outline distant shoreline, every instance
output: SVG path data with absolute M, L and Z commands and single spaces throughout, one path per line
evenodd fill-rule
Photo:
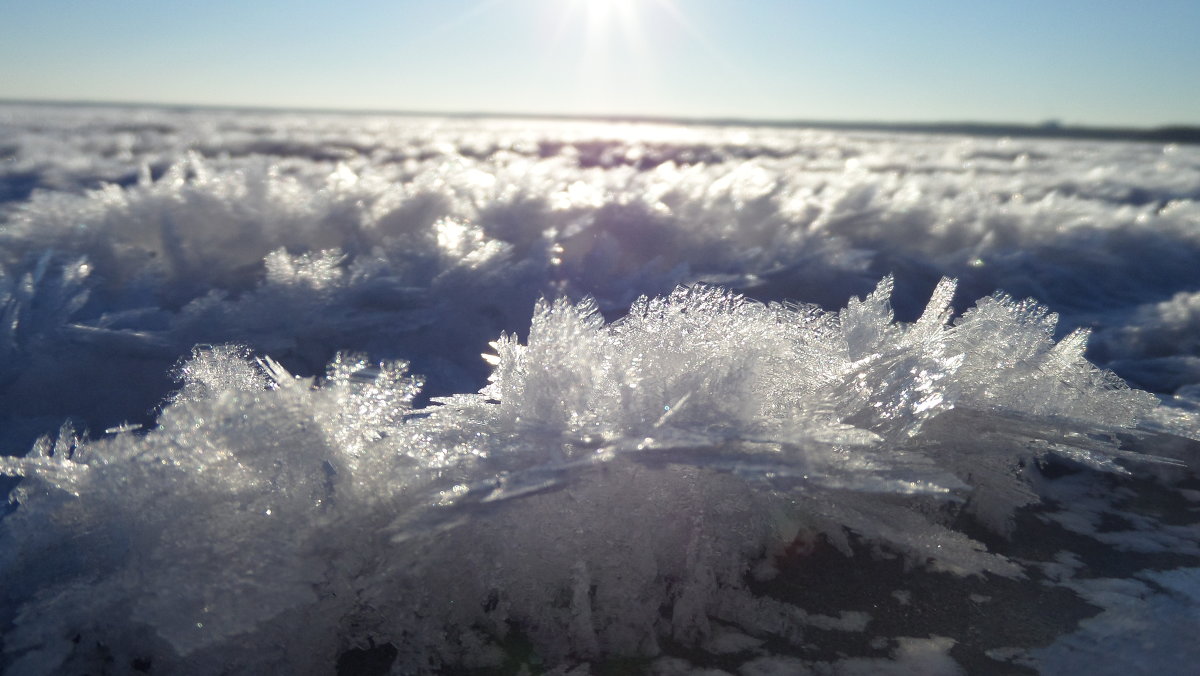
M 1181 124 L 1146 127 L 1097 126 L 1050 123 L 1036 124 L 960 121 L 924 122 L 849 121 L 790 119 L 760 119 L 729 117 L 678 117 L 646 115 L 561 114 L 547 113 L 375 110 L 324 108 L 289 108 L 283 107 L 100 101 L 30 100 L 0 98 L 0 105 L 117 108 L 136 108 L 183 111 L 327 114 L 371 116 L 438 117 L 461 119 L 526 119 L 530 120 L 666 124 L 694 126 L 733 126 L 790 129 L 817 129 L 982 136 L 1149 142 L 1163 143 L 1200 144 L 1200 126 Z

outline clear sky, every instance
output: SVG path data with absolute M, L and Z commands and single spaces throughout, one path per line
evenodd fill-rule
M 1061 122 L 1102 125 L 1200 124 L 1200 0 L 826 0 L 343 0 L 337 3 L 296 0 L 0 0 L 0 98 L 435 111 L 616 114 L 818 120 Z

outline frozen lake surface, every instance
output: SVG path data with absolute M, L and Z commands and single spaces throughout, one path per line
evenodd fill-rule
M 0 473 L 10 500 L 0 521 L 0 664 L 6 673 L 615 674 L 1189 674 L 1200 657 L 1200 145 L 718 126 L 0 105 Z

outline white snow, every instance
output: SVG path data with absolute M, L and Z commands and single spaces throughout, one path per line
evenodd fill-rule
M 621 658 L 650 673 L 784 673 L 956 673 L 1013 662 L 1054 674 L 1085 670 L 1110 648 L 1163 674 L 1188 655 L 1177 628 L 1195 615 L 1200 515 L 1195 508 L 1200 347 L 1195 340 L 1200 275 L 1200 149 L 1186 146 L 774 129 L 0 105 L 0 473 L 22 477 L 0 522 L 0 666 L 15 674 L 83 672 L 107 663 L 159 673 L 334 673 L 349 651 L 390 645 L 392 673 L 435 672 L 440 666 L 581 673 Z M 932 576 L 950 597 L 1001 614 L 1027 612 L 987 585 L 1047 585 L 1093 604 L 1082 621 L 1054 608 L 1042 643 L 983 635 L 929 610 L 915 574 Z M 869 605 L 789 576 L 818 554 L 839 559 L 846 575 L 898 575 Z M 893 612 L 912 613 L 917 625 L 896 628 Z

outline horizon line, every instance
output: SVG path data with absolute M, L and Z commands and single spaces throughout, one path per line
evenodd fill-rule
M 28 99 L 0 97 L 0 105 L 49 106 L 113 108 L 139 108 L 187 111 L 335 114 L 340 115 L 377 115 L 407 117 L 437 117 L 467 119 L 521 119 L 555 121 L 580 121 L 684 125 L 689 126 L 735 126 L 781 128 L 803 128 L 920 133 L 941 133 L 992 136 L 1030 136 L 1046 138 L 1067 138 L 1169 142 L 1192 144 L 1200 144 L 1200 123 L 1170 123 L 1154 125 L 1115 125 L 1063 122 L 1053 119 L 1037 123 L 974 120 L 898 121 L 859 119 L 758 118 L 735 116 L 675 116 L 663 114 L 528 112 L 462 110 L 452 111 L 256 105 L 71 99 Z

